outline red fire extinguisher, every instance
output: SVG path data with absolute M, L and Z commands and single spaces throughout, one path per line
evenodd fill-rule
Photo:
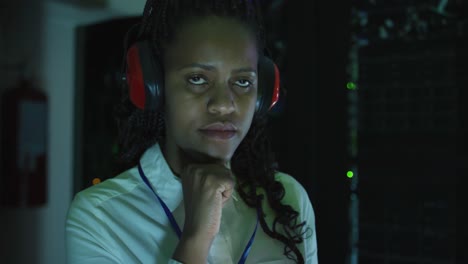
M 0 205 L 10 207 L 30 207 L 42 205 L 46 203 L 47 189 L 46 179 L 47 169 L 47 147 L 48 113 L 47 98 L 45 94 L 34 86 L 31 81 L 25 80 L 21 80 L 17 86 L 7 90 L 2 94 L 1 103 L 1 154 L 0 189 Z

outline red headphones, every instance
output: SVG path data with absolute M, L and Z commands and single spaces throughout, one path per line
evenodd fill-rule
M 140 109 L 157 110 L 161 103 L 161 99 L 163 96 L 164 78 L 162 65 L 158 59 L 151 53 L 150 41 L 139 41 L 131 45 L 126 54 L 125 76 L 129 89 L 130 98 L 133 104 Z M 259 113 L 266 113 L 279 101 L 280 87 L 280 76 L 278 68 L 272 60 L 265 56 L 260 56 L 258 63 L 258 92 L 256 104 L 256 111 Z

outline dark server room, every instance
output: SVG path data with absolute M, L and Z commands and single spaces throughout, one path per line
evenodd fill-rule
M 468 172 L 468 2 L 463 0 L 353 0 L 349 1 L 261 0 L 20 0 L 0 2 L 0 234 L 0 262 L 8 264 L 105 263 L 235 263 L 281 263 L 338 264 L 468 264 L 467 193 L 464 189 Z M 146 105 L 140 116 L 130 116 L 127 124 L 115 115 L 125 93 L 133 100 L 128 46 L 132 27 L 147 20 L 153 49 L 176 50 L 173 57 L 163 57 L 163 66 L 172 65 L 169 58 L 216 56 L 226 61 L 190 68 L 205 73 L 186 79 L 192 83 L 216 76 L 234 78 L 227 70 L 230 62 L 247 61 L 228 54 L 240 54 L 242 41 L 254 41 L 259 35 L 265 46 L 258 57 L 269 57 L 277 67 L 274 92 L 264 92 L 261 66 L 249 73 L 258 78 L 258 91 L 248 111 L 254 116 L 247 135 L 235 144 L 224 120 L 235 120 L 247 93 L 229 92 L 203 92 L 207 113 L 199 113 L 198 117 L 215 116 L 209 106 L 224 102 L 226 93 L 233 102 L 233 112 L 221 118 L 223 131 L 207 132 L 209 148 L 202 144 L 197 148 L 210 150 L 232 149 L 228 159 L 193 154 L 183 147 L 197 141 L 182 125 L 169 136 L 178 119 L 168 113 L 174 109 L 195 118 L 198 109 L 182 103 L 176 107 L 169 107 L 171 93 L 164 92 L 164 109 L 152 116 Z M 220 212 L 220 229 L 209 248 L 200 251 L 196 242 L 185 248 L 192 218 L 185 216 L 212 204 L 197 199 L 194 182 L 187 183 L 182 164 L 191 161 L 206 166 L 223 161 L 237 188 L 228 194 L 228 200 Z M 179 190 L 170 192 L 181 205 L 166 209 L 140 179 L 137 185 L 121 175 L 142 175 L 139 165 L 155 145 Z M 103 203 L 89 212 L 80 207 L 78 196 L 101 202 L 106 197 L 114 203 L 121 189 L 131 190 L 133 198 L 111 206 L 115 215 L 107 220 Z M 219 24 L 202 24 L 204 12 L 186 24 L 181 12 L 198 14 L 201 5 L 220 17 Z M 258 103 L 268 99 L 267 124 L 262 130 L 256 127 Z M 242 31 L 243 19 L 250 16 L 261 21 L 253 31 Z M 223 16 L 232 11 L 243 18 L 231 26 Z M 120 129 L 131 123 L 146 127 L 146 132 Z M 245 214 L 230 211 L 229 203 L 245 205 Z M 131 142 L 140 142 L 144 149 L 125 151 Z M 308 230 L 292 236 L 290 227 L 300 230 L 303 219 Z M 131 155 L 131 162 L 124 170 L 117 161 Z M 182 238 L 177 239 L 173 222 L 183 227 Z M 139 225 L 145 234 L 131 233 L 127 227 Z M 295 190 L 278 177 L 278 172 L 295 184 Z M 171 143 L 184 154 L 170 156 Z M 120 230 L 110 228 L 118 219 L 125 224 Z M 161 87 L 168 89 L 171 79 L 165 78 Z M 170 37 L 173 30 L 187 41 Z M 198 213 L 199 219 L 207 219 L 213 215 Z M 161 71 L 172 77 L 170 66 Z M 236 90 L 244 84 L 235 79 Z M 84 225 L 71 224 L 74 217 Z M 136 242 L 122 239 L 134 235 Z M 208 52 L 198 52 L 211 43 Z M 216 53 L 217 47 L 225 48 L 225 52 Z M 167 37 L 171 41 L 159 40 L 158 36 Z M 152 212 L 139 212 L 148 206 Z M 157 220 L 163 215 L 163 228 Z M 158 248 L 148 255 L 147 248 Z M 257 218 L 248 219 L 249 212 Z M 202 262 L 195 258 L 204 255 Z

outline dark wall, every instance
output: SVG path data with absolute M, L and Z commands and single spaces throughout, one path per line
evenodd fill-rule
M 98 178 L 102 181 L 116 175 L 115 160 L 117 149 L 117 124 L 115 120 L 115 109 L 120 101 L 122 85 L 121 80 L 121 68 L 124 55 L 124 37 L 129 28 L 140 20 L 135 17 L 130 17 L 110 20 L 91 25 L 80 26 L 77 30 L 77 47 L 76 56 L 77 60 L 75 102 L 75 140 L 74 144 L 75 156 L 74 170 L 75 174 L 74 193 L 93 185 L 93 179 Z
M 276 126 L 279 131 L 275 143 L 277 149 L 280 168 L 289 173 L 301 182 L 308 192 L 315 209 L 319 263 L 344 263 L 348 249 L 349 222 L 348 217 L 349 183 L 346 176 L 347 166 L 346 149 L 347 145 L 346 96 L 346 67 L 349 42 L 349 22 L 350 4 L 340 4 L 339 9 L 334 2 L 318 1 L 289 1 L 285 7 L 287 26 L 286 30 L 287 50 L 284 72 L 286 94 L 285 109 L 281 119 L 276 121 Z

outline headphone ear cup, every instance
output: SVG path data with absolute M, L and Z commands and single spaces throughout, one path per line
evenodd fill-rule
M 130 46 L 126 55 L 126 79 L 129 89 L 130 100 L 138 109 L 156 111 L 160 107 L 163 95 L 163 72 L 161 64 L 151 51 L 150 44 L 148 41 L 139 41 Z
M 280 77 L 279 70 L 275 63 L 269 58 L 265 56 L 260 56 L 258 63 L 258 91 L 256 105 L 256 112 L 263 114 L 267 113 L 279 100 L 280 88 Z

